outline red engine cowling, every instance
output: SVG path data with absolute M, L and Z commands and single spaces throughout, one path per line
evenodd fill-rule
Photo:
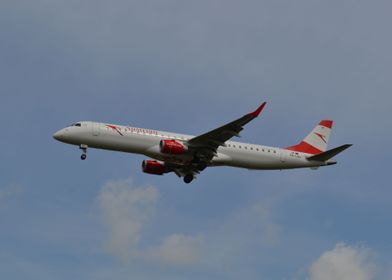
M 175 140 L 161 140 L 160 145 L 160 150 L 162 153 L 171 154 L 177 155 L 185 153 L 187 151 L 187 147 L 183 144 L 182 143 Z
M 163 175 L 165 172 L 165 165 L 160 162 L 153 160 L 144 160 L 142 163 L 142 171 L 149 174 L 159 175 Z

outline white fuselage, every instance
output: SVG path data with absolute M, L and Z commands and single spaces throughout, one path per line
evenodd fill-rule
M 159 147 L 160 141 L 170 139 L 185 142 L 194 136 L 161 131 L 124 126 L 92 122 L 80 122 L 78 127 L 74 125 L 63 129 L 55 133 L 54 138 L 65 143 L 77 145 L 85 145 L 91 148 L 119 151 L 130 153 L 142 154 L 157 160 L 182 164 L 191 161 L 193 156 L 190 152 L 179 155 L 166 154 L 162 153 Z M 228 166 L 252 169 L 286 169 L 306 167 L 316 167 L 335 163 L 333 162 L 324 163 L 322 162 L 308 161 L 309 154 L 288 150 L 286 149 L 231 141 L 227 141 L 224 146 L 219 147 L 216 154 L 209 165 L 214 166 Z

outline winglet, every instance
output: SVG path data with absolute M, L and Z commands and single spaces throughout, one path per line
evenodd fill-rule
M 248 114 L 255 118 L 258 117 L 258 116 L 261 112 L 265 106 L 266 104 L 266 102 L 264 102 L 253 112 L 252 112 Z

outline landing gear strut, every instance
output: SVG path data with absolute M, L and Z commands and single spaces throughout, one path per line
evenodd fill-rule
M 188 174 L 184 176 L 184 182 L 187 184 L 191 183 L 194 179 L 194 178 L 193 174 Z
M 82 159 L 80 160 L 85 160 L 87 157 L 87 150 L 88 146 L 84 144 L 81 144 L 79 147 L 82 151 L 83 152 L 80 158 Z

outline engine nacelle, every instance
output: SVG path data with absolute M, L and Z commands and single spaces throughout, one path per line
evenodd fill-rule
M 175 140 L 161 140 L 160 143 L 160 150 L 162 153 L 169 154 L 179 155 L 185 153 L 188 149 L 189 148 L 182 143 Z
M 144 160 L 142 163 L 142 171 L 149 174 L 159 175 L 163 175 L 165 173 L 166 169 L 163 163 L 153 160 Z

